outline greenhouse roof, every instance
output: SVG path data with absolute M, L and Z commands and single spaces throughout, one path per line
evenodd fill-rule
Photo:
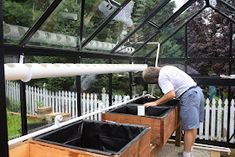
M 160 43 L 161 46 L 168 42 L 178 42 L 184 38 L 184 27 L 197 16 L 206 12 L 211 12 L 216 11 L 222 16 L 234 23 L 235 21 L 230 15 L 232 10 L 234 13 L 235 7 L 230 3 L 222 0 L 214 1 L 191 0 L 185 1 L 183 5 L 177 9 L 173 0 L 146 1 L 142 0 L 120 0 L 116 1 L 112 0 L 108 1 L 103 0 L 95 1 L 92 0 L 88 1 L 82 0 L 78 1 L 72 0 L 69 1 L 55 0 L 43 8 L 35 9 L 39 7 L 36 3 L 32 5 L 33 13 L 33 20 L 27 23 L 11 23 L 9 19 L 4 19 L 4 33 L 5 43 L 25 48 L 24 52 L 30 55 L 31 52 L 27 53 L 27 49 L 32 47 L 35 49 L 40 48 L 57 49 L 62 51 L 67 50 L 84 54 L 84 52 L 117 56 L 138 57 L 155 57 L 155 52 L 158 48 L 157 44 L 148 44 L 151 43 Z M 15 20 L 20 22 L 20 19 Z M 216 5 L 218 3 L 221 5 Z

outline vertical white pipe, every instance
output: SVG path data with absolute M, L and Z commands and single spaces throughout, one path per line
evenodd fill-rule
M 158 65 L 159 56 L 160 50 L 160 44 L 161 43 L 157 42 L 157 46 L 158 46 L 156 55 L 155 66 L 156 68 Z
M 158 42 L 156 42 L 157 46 L 158 46 L 156 54 L 155 65 L 156 68 L 158 65 L 159 56 L 160 50 L 160 43 Z M 151 90 L 151 95 L 153 95 L 154 91 L 154 89 L 156 85 L 154 85 L 156 84 L 152 85 Z

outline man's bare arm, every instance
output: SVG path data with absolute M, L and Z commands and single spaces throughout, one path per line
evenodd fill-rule
M 147 107 L 150 106 L 155 106 L 168 102 L 170 100 L 171 100 L 176 97 L 175 91 L 173 90 L 170 91 L 164 95 L 164 96 L 157 100 L 153 102 L 146 103 L 143 105 Z

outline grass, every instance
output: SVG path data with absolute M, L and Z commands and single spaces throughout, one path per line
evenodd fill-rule
M 21 118 L 20 114 L 13 114 L 9 112 L 7 112 L 7 116 L 8 132 L 8 139 L 11 139 L 21 136 Z M 28 119 L 27 122 L 27 124 L 40 123 L 41 121 L 42 120 L 34 119 Z
M 7 112 L 7 117 L 8 133 L 8 138 L 11 139 L 13 138 L 21 135 L 21 120 L 20 115 L 15 115 L 8 113 Z

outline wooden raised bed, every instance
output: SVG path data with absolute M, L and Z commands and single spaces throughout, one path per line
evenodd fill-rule
M 150 157 L 150 129 L 141 126 L 113 124 L 100 122 L 84 121 L 80 121 L 73 124 L 42 135 L 22 144 L 10 149 L 10 157 L 76 157 Z M 87 128 L 93 128 L 93 130 L 87 130 Z
M 144 144 L 143 142 L 141 143 L 138 142 L 131 147 L 126 151 L 119 155 L 104 155 L 91 152 L 82 150 L 69 148 L 52 144 L 42 142 L 33 140 L 29 140 L 29 141 L 23 143 L 15 147 L 9 149 L 9 157 L 131 157 L 149 157 L 150 150 L 146 148 L 143 149 L 146 149 L 141 151 L 143 152 L 138 152 L 139 148 L 141 147 L 140 144 Z
M 37 113 L 38 115 L 42 115 L 52 113 L 52 107 L 47 106 L 49 107 L 45 106 L 43 107 L 38 107 L 37 109 Z
M 108 112 L 102 114 L 102 120 L 106 121 L 112 121 L 120 123 L 135 124 L 145 125 L 151 127 L 151 142 L 152 152 L 159 152 L 159 150 L 167 141 L 175 130 L 178 128 L 179 124 L 179 112 L 178 101 L 173 101 L 166 104 L 162 105 L 158 107 L 150 107 L 145 109 L 146 116 L 138 116 L 137 113 L 137 106 L 136 102 L 130 103 L 112 110 Z M 155 154 L 157 153 L 152 153 Z

